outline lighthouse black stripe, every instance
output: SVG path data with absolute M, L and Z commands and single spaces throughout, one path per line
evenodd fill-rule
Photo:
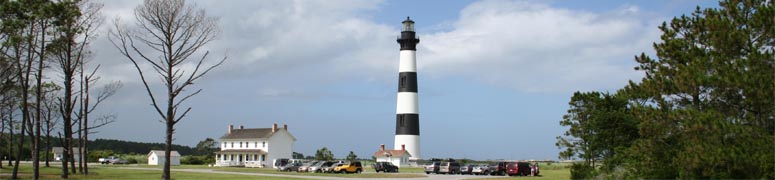
M 417 83 L 417 73 L 415 72 L 400 72 L 399 75 L 399 79 L 398 92 L 418 92 Z
M 401 33 L 401 37 L 398 38 L 397 41 L 400 45 L 401 46 L 400 50 L 415 50 L 416 52 L 416 46 L 419 42 L 420 40 L 416 38 L 415 33 L 416 32 L 410 31 L 404 31 L 402 32 Z
M 396 135 L 419 135 L 419 115 L 417 114 L 397 114 L 396 123 Z

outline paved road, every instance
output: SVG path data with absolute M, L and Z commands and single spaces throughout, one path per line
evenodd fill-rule
M 209 169 L 172 169 L 172 171 L 183 172 L 211 173 L 214 174 L 228 174 L 245 175 L 260 176 L 283 177 L 299 178 L 310 179 L 324 179 L 331 180 L 336 179 L 359 180 L 390 180 L 388 179 L 402 180 L 455 180 L 475 178 L 488 178 L 492 176 L 482 176 L 460 175 L 440 175 L 434 174 L 426 175 L 429 177 L 417 178 L 352 178 L 330 177 L 314 176 L 292 175 L 279 174 L 259 173 L 237 172 L 216 171 Z M 126 169 L 149 170 L 162 170 L 158 168 L 150 168 L 128 167 L 121 167 Z M 374 173 L 372 172 L 363 172 L 366 173 Z

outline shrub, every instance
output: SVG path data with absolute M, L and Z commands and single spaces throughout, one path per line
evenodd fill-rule
M 571 167 L 571 179 L 590 179 L 590 178 L 595 176 L 596 172 L 594 167 L 579 163 L 574 163 Z

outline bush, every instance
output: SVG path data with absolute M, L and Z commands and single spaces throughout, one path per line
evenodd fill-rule
M 589 179 L 595 176 L 596 172 L 594 167 L 579 163 L 574 163 L 571 167 L 571 179 Z
M 181 159 L 181 164 L 199 165 L 213 163 L 208 161 L 210 156 L 196 156 L 190 155 L 192 156 L 183 156 Z
M 97 162 L 99 158 L 106 158 L 114 155 L 114 152 L 111 150 L 90 150 L 88 154 L 87 161 L 92 162 Z M 53 158 L 53 155 L 52 156 Z
M 130 164 L 147 164 L 147 158 L 145 154 L 127 154 L 123 155 L 120 155 L 119 158 L 127 160 Z

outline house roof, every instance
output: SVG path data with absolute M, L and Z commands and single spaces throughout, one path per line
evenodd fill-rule
M 165 151 L 163 150 L 151 150 L 147 156 L 150 156 L 155 153 L 156 155 L 160 157 L 164 157 L 165 155 Z M 176 151 L 171 151 L 171 156 L 174 157 L 180 157 L 181 155 Z
M 273 133 L 271 128 L 246 128 L 244 129 L 233 129 L 232 128 L 231 133 L 224 134 L 220 139 L 246 139 L 263 138 L 267 138 L 271 137 L 274 133 Z
M 52 147 L 52 152 L 55 153 L 59 154 L 63 153 L 64 149 L 63 147 Z M 74 154 L 78 154 L 80 153 L 80 149 L 76 147 L 73 147 L 72 149 Z
M 399 157 L 406 156 L 411 157 L 411 153 L 410 155 L 406 150 L 379 150 L 373 154 L 376 157 L 383 157 L 388 156 Z

